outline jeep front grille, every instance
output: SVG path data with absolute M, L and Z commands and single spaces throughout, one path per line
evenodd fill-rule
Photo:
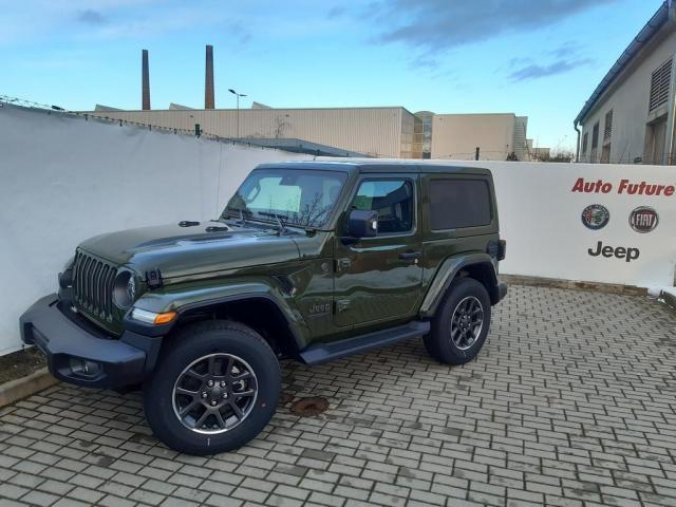
M 95 317 L 106 320 L 111 321 L 112 317 L 113 304 L 112 299 L 113 287 L 117 271 L 115 266 L 77 250 L 73 267 L 73 293 L 76 306 Z

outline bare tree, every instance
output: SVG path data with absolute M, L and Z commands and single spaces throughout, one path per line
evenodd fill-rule
M 278 115 L 275 120 L 274 137 L 278 139 L 283 138 L 287 127 L 291 125 L 284 119 L 289 115 L 283 115 L 285 116 Z

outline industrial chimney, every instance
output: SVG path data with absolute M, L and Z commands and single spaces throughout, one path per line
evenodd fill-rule
M 214 77 L 213 70 L 213 45 L 206 45 L 206 61 L 205 84 L 205 109 L 214 109 L 215 105 Z
M 142 110 L 150 110 L 150 98 L 149 75 L 148 50 L 144 49 L 142 51 Z

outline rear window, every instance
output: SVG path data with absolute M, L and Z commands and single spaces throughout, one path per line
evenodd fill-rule
M 491 203 L 489 187 L 485 180 L 454 179 L 430 179 L 430 208 L 431 230 L 439 230 L 472 227 L 490 225 L 492 218 Z

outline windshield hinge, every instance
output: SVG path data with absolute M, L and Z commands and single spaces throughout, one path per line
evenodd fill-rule
M 161 274 L 159 268 L 154 268 L 146 272 L 146 283 L 150 289 L 154 289 L 162 287 L 163 284 Z

